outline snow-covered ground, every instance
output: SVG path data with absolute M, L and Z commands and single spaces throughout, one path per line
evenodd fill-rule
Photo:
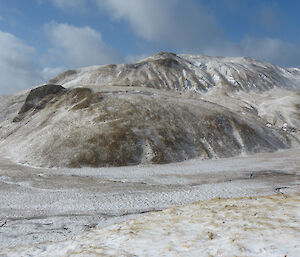
M 7 248 L 49 241 L 55 242 L 67 239 L 93 229 L 101 229 L 107 226 L 144 215 L 148 212 L 155 211 L 174 206 L 187 204 L 201 200 L 269 195 L 275 194 L 300 192 L 300 169 L 299 148 L 272 153 L 258 154 L 250 156 L 213 160 L 204 160 L 196 159 L 184 162 L 164 165 L 148 165 L 124 167 L 69 169 L 45 169 L 15 164 L 2 155 L 0 161 L 0 225 L 4 224 L 0 229 L 0 253 L 4 254 L 9 252 L 8 256 L 22 256 L 19 252 L 13 255 L 17 248 L 11 250 Z M 272 217 L 273 212 L 262 203 L 259 211 L 264 215 Z M 44 246 L 25 247 L 28 254 L 34 249 L 36 256 L 40 256 L 39 247 L 44 250 Z M 123 240 L 116 234 L 112 240 Z M 65 248 L 65 243 L 58 243 L 57 246 Z M 290 212 L 286 209 L 289 215 L 293 215 L 294 211 L 293 207 Z M 185 217 L 181 222 L 189 224 L 190 220 L 184 221 Z M 290 230 L 284 225 L 282 231 Z M 121 256 L 114 252 L 110 256 Z M 45 256 L 55 256 L 55 254 L 45 254 Z M 266 241 L 268 236 L 263 236 Z M 163 250 L 157 247 L 157 251 Z
M 274 256 L 282 256 L 297 257 L 300 253 L 300 193 L 289 194 L 279 194 L 271 196 L 228 199 L 215 199 L 196 203 L 180 207 L 176 207 L 153 213 L 136 219 L 130 220 L 101 229 L 93 230 L 63 242 L 40 244 L 28 247 L 22 247 L 1 252 L 10 256 L 84 256 L 249 256 Z

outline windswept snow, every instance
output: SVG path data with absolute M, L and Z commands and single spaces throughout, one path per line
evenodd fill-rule
M 55 242 L 66 239 L 93 228 L 99 228 L 131 218 L 142 213 L 213 198 L 225 198 L 242 197 L 282 193 L 300 192 L 300 169 L 299 150 L 286 150 L 273 153 L 258 154 L 245 157 L 238 157 L 213 160 L 203 160 L 195 159 L 184 162 L 161 165 L 149 165 L 105 168 L 53 169 L 34 168 L 29 166 L 18 165 L 1 155 L 0 160 L 0 225 L 6 222 L 4 226 L 0 228 L 0 248 L 6 248 L 20 245 L 51 241 Z
M 98 230 L 93 230 L 66 241 L 53 243 L 42 244 L 26 247 L 21 247 L 1 252 L 10 256 L 102 256 L 248 256 L 263 257 L 267 256 L 280 257 L 285 256 L 298 257 L 300 252 L 300 214 L 299 193 L 288 195 L 277 195 L 262 197 L 257 197 L 230 199 L 216 199 L 194 203 L 190 205 L 168 209 L 150 214 L 142 217 L 117 224 Z

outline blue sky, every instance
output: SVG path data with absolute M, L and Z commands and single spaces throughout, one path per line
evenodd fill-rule
M 0 0 L 0 95 L 15 92 L 46 81 L 60 72 L 70 68 L 100 64 L 132 62 L 153 54 L 159 51 L 208 55 L 231 56 L 249 56 L 283 66 L 300 67 L 300 1 L 294 0 L 164 0 Z

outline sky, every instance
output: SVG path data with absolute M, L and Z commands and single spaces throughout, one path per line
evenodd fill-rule
M 161 51 L 180 53 L 219 56 L 248 56 L 285 67 L 300 67 L 300 1 L 296 0 L 25 0 L 0 0 L 0 95 L 13 93 L 45 82 L 60 72 L 73 68 L 94 65 L 101 65 L 115 63 L 127 63 L 134 62 Z

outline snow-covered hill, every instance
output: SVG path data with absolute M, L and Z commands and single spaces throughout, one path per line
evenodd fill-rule
M 299 88 L 300 76 L 299 69 L 286 69 L 267 63 L 248 58 L 211 57 L 194 55 L 179 55 L 162 52 L 133 64 L 128 64 L 97 66 L 71 70 L 62 73 L 48 82 L 58 84 L 62 84 L 67 87 L 82 85 L 95 85 L 99 86 L 110 85 L 143 87 L 176 91 L 185 91 L 206 92 L 211 88 L 216 86 L 225 88 L 229 91 L 235 91 L 240 90 L 247 91 L 251 90 L 258 91 L 268 90 L 275 87 L 288 88 Z
M 68 88 L 77 87 L 77 85 L 103 87 L 108 85 L 119 86 L 161 89 L 192 95 L 199 94 L 202 99 L 219 104 L 236 112 L 252 112 L 265 119 L 269 123 L 280 127 L 287 126 L 291 129 L 300 127 L 299 117 L 300 105 L 300 68 L 284 68 L 247 57 L 234 58 L 230 57 L 213 57 L 194 55 L 179 55 L 162 52 L 133 64 L 108 65 L 104 66 L 96 66 L 70 70 L 60 74 L 56 77 L 49 81 L 49 83 L 61 84 Z
M 50 80 L 48 84 L 56 84 L 64 86 L 60 92 L 53 91 L 54 86 L 46 86 L 32 92 L 26 97 L 28 91 L 2 100 L 1 109 L 5 110 L 0 118 L 1 135 L 1 146 L 13 157 L 21 162 L 37 166 L 65 166 L 69 167 L 88 166 L 115 166 L 145 163 L 166 163 L 198 157 L 205 158 L 213 158 L 226 157 L 263 151 L 272 151 L 299 145 L 298 137 L 300 125 L 300 72 L 297 68 L 287 69 L 248 58 L 208 57 L 188 55 L 179 55 L 168 53 L 160 53 L 136 63 L 116 65 L 96 66 L 77 69 L 67 71 Z

